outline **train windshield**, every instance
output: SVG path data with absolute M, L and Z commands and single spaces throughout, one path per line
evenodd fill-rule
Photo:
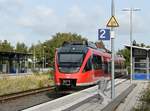
M 60 54 L 59 57 L 59 63 L 71 63 L 69 62 L 74 63 L 81 63 L 83 58 L 83 54 Z
M 59 68 L 61 72 L 71 73 L 79 71 L 80 67 L 82 64 L 84 56 L 84 54 L 78 53 L 62 53 L 58 54 L 58 62 Z

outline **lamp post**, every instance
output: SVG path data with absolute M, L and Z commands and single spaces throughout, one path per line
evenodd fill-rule
M 33 44 L 33 57 L 34 69 L 35 71 L 35 46 Z
M 121 10 L 124 11 L 130 12 L 130 82 L 132 83 L 133 67 L 133 65 L 132 54 L 133 56 L 132 51 L 133 53 L 132 48 L 132 37 L 133 33 L 132 35 L 133 31 L 133 24 L 132 19 L 133 15 L 133 11 L 140 11 L 140 9 L 136 8 L 128 8 Z
M 46 46 L 43 46 L 43 65 L 42 63 L 43 67 L 43 71 L 44 71 L 44 67 L 45 57 L 45 50 Z

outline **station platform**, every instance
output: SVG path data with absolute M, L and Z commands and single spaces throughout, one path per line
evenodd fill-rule
M 106 106 L 112 102 L 111 97 L 110 83 L 109 81 L 107 89 L 105 92 L 103 103 L 100 97 L 99 99 L 98 95 L 98 86 L 96 86 L 83 90 L 79 92 L 68 95 L 49 102 L 38 105 L 24 110 L 22 111 L 98 111 L 103 110 Z M 130 97 L 134 97 L 133 101 L 132 106 L 128 107 L 128 109 L 126 110 L 123 110 L 123 108 L 125 109 L 126 105 L 121 105 L 123 106 L 119 109 L 118 107 L 117 111 L 129 111 L 129 109 L 133 107 L 134 103 L 136 103 L 137 97 L 137 96 L 143 89 L 143 87 L 147 87 L 145 83 L 149 83 L 147 82 L 139 81 L 135 81 L 132 83 L 137 84 L 137 85 L 132 92 L 130 96 Z M 129 90 L 127 89 L 133 85 L 134 84 L 131 84 L 129 80 L 121 79 L 116 79 L 115 82 L 115 97 L 117 97 L 121 94 L 127 90 Z M 131 98 L 128 100 L 127 98 L 127 103 L 124 104 L 130 104 L 129 101 Z M 136 91 L 139 89 L 140 89 L 140 91 Z M 141 85 L 144 84 L 145 84 L 145 85 Z
M 115 111 L 113 110 L 118 111 L 131 111 L 133 108 L 134 107 L 138 106 L 140 103 L 140 101 L 139 101 L 142 91 L 147 88 L 149 82 L 147 81 L 142 81 L 144 80 L 140 81 L 139 80 L 137 81 L 132 81 L 132 82 L 132 86 L 129 80 L 121 84 L 116 87 L 115 88 L 115 94 L 116 94 L 115 96 L 116 98 L 108 103 L 108 104 L 104 102 L 101 103 L 97 98 L 94 98 L 80 106 L 75 109 L 71 110 L 72 111 Z M 128 91 L 128 89 L 132 91 L 131 92 L 127 94 L 129 95 L 124 95 L 124 92 Z M 120 102 L 118 102 L 118 99 L 119 100 L 121 96 L 125 96 L 125 98 L 121 100 L 120 101 Z M 132 87 L 133 84 L 134 85 L 136 85 L 132 90 L 128 87 Z M 110 95 L 111 92 L 109 91 L 105 93 L 108 95 Z M 117 105 L 116 104 L 117 101 L 119 104 Z M 116 106 L 116 107 L 114 106 L 112 105 L 116 105 Z
M 84 108 L 88 108 L 84 111 L 87 111 L 87 109 L 92 109 L 94 108 L 94 111 L 96 111 L 94 107 L 100 106 L 99 107 L 97 110 L 99 110 L 103 108 L 111 101 L 110 96 L 111 92 L 110 91 L 110 83 L 109 81 L 108 86 L 106 92 L 106 98 L 103 98 L 108 101 L 102 103 L 101 105 L 99 100 L 96 96 L 98 93 L 98 87 L 97 85 L 93 87 L 83 90 L 79 92 L 68 95 L 49 102 L 38 105 L 24 110 L 22 111 L 71 111 L 69 110 L 81 111 L 82 108 L 83 110 L 82 105 Z M 121 79 L 115 79 L 115 83 L 116 87 L 115 86 L 116 92 L 116 96 L 117 96 L 122 92 L 128 87 L 131 85 L 129 80 Z M 85 106 L 82 104 L 87 103 Z M 90 108 L 86 107 L 90 105 Z M 95 101 L 94 103 L 92 102 L 93 100 Z

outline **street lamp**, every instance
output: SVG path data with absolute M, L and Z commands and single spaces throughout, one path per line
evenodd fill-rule
M 128 8 L 121 10 L 124 11 L 130 12 L 130 81 L 132 84 L 132 77 L 133 73 L 132 75 L 133 71 L 133 65 L 132 54 L 133 56 L 132 51 L 132 39 L 133 25 L 132 19 L 133 13 L 133 11 L 140 11 L 140 9 L 138 8 Z

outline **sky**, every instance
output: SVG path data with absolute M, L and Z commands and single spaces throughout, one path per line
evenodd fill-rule
M 14 45 L 18 42 L 24 42 L 28 46 L 35 44 L 39 41 L 43 42 L 50 39 L 58 32 L 67 32 L 76 33 L 81 35 L 89 40 L 94 42 L 98 40 L 97 30 L 102 28 L 106 28 L 106 25 L 111 16 L 111 0 L 0 0 L 0 40 L 7 40 Z M 124 44 L 129 44 L 129 13 L 121 10 L 127 8 L 140 8 L 142 11 L 133 12 L 133 40 L 135 40 L 139 43 L 145 43 L 146 45 L 150 45 L 150 30 L 149 26 L 150 22 L 150 15 L 149 11 L 150 9 L 148 0 L 115 0 L 115 16 L 119 24 L 119 27 L 115 29 L 115 50 L 124 48 Z M 104 41 L 107 48 L 110 48 L 110 41 Z

